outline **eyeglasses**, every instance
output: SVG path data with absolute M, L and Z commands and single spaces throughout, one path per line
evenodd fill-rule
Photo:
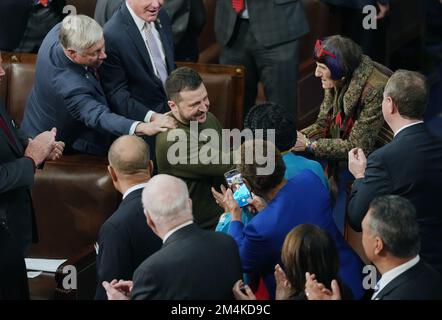
M 336 59 L 336 56 L 330 52 L 324 49 L 324 48 L 322 44 L 321 40 L 318 39 L 316 42 L 314 50 L 315 57 L 318 59 L 319 59 L 325 55 L 327 55 L 331 57 Z

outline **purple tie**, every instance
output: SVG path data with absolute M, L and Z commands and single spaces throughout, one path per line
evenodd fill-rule
M 151 25 L 146 23 L 144 27 L 143 26 L 146 38 L 146 42 L 150 52 L 151 58 L 154 63 L 154 69 L 157 76 L 161 81 L 164 85 L 168 75 L 166 66 L 161 54 L 161 52 L 154 35 L 153 34 L 151 29 Z
M 1 128 L 8 139 L 9 143 L 16 148 L 17 148 L 17 145 L 14 139 L 11 131 L 7 125 L 6 121 L 5 121 L 1 115 L 0 116 L 0 128 Z

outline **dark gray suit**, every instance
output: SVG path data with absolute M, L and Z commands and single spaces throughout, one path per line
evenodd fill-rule
M 241 278 L 241 270 L 240 259 L 237 246 L 233 239 L 225 234 L 202 230 L 194 224 L 190 224 L 176 231 L 167 239 L 162 248 L 144 261 L 134 273 L 132 299 L 137 300 L 163 299 L 182 300 L 218 300 L 233 299 L 232 289 L 235 282 Z
M 23 156 L 27 140 L 25 135 L 14 128 L 11 118 L 7 115 L 3 105 L 0 101 L 0 114 L 13 137 L 14 142 L 12 145 L 0 127 L 0 299 L 20 299 L 29 297 L 23 257 L 33 239 L 37 239 L 33 209 L 31 199 L 30 189 L 34 181 L 34 174 L 32 160 Z
M 244 20 L 233 10 L 231 0 L 217 0 L 215 27 L 216 36 L 222 47 L 220 62 L 224 64 L 244 65 L 247 69 L 246 78 L 245 112 L 255 103 L 257 91 L 256 87 L 258 80 L 263 83 L 266 96 L 268 100 L 282 105 L 292 114 L 296 115 L 298 60 L 298 39 L 309 31 L 301 0 L 258 0 L 248 1 L 249 20 Z

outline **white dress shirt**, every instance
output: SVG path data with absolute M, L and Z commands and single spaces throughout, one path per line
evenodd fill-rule
M 414 266 L 420 261 L 420 258 L 418 254 L 416 257 L 412 259 L 407 262 L 396 267 L 383 274 L 381 278 L 377 284 L 377 289 L 375 293 L 373 295 L 371 299 L 376 301 L 376 298 L 377 294 L 381 291 L 392 281 L 400 275 Z
M 248 0 L 245 0 L 245 7 L 243 11 L 241 12 L 240 17 L 243 19 L 249 19 L 248 6 Z
M 130 193 L 136 190 L 141 189 L 145 187 L 146 183 L 141 183 L 143 184 L 138 184 L 133 186 L 126 190 L 126 191 L 123 195 L 122 199 L 124 200 Z
M 165 62 L 165 57 L 164 48 L 162 43 L 158 32 L 155 27 L 155 23 L 153 22 L 148 23 L 136 15 L 126 0 L 126 5 L 140 33 L 140 34 L 144 41 L 144 43 L 149 54 L 150 60 L 154 71 L 158 76 L 158 70 L 156 69 L 154 61 L 150 50 L 146 42 L 147 41 L 146 36 L 144 32 L 144 28 L 146 27 L 150 28 L 152 33 L 159 48 L 160 48 L 161 57 Z M 152 116 L 155 112 L 151 110 L 146 113 L 144 120 L 146 122 L 150 122 Z
M 404 126 L 399 129 L 394 135 L 394 137 L 400 132 L 405 129 L 412 126 L 422 123 L 424 122 L 422 121 L 417 121 L 417 122 L 410 124 Z
M 182 224 L 167 232 L 163 239 L 163 245 L 166 241 L 172 234 L 180 229 L 193 223 L 193 221 L 191 220 Z

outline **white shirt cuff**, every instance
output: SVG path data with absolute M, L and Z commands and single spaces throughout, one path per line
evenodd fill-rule
M 139 121 L 135 121 L 131 126 L 129 131 L 129 135 L 134 135 L 135 133 L 136 128 L 139 123 L 142 123 Z
M 149 123 L 151 120 L 151 118 L 155 112 L 151 110 L 149 111 L 148 111 L 144 119 L 144 122 Z

